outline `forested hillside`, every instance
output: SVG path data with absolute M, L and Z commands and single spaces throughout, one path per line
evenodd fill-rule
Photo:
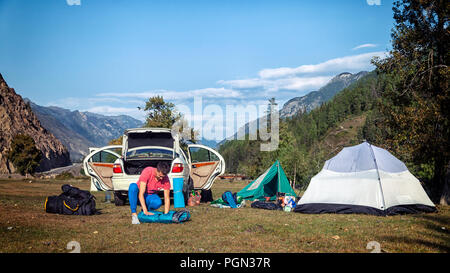
M 246 141 L 229 141 L 221 146 L 220 150 L 227 162 L 229 172 L 240 172 L 256 177 L 276 159 L 280 160 L 289 178 L 296 181 L 297 185 L 304 188 L 309 182 L 310 178 L 322 168 L 324 162 L 340 150 L 341 146 L 356 144 L 366 139 L 373 144 L 386 149 L 404 162 L 412 173 L 421 181 L 433 200 L 448 205 L 450 197 L 450 97 L 448 83 L 450 72 L 449 67 L 450 57 L 449 6 L 447 1 L 426 0 L 422 1 L 399 0 L 394 2 L 393 8 L 395 24 L 392 30 L 392 49 L 385 59 L 374 59 L 375 70 L 351 86 L 338 93 L 332 100 L 309 113 L 282 120 L 280 126 L 280 145 L 277 151 L 269 153 L 259 151 L 259 143 Z M 351 124 L 352 128 L 345 128 L 345 124 Z

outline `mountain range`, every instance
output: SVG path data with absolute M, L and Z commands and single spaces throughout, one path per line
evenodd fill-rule
M 72 162 L 79 162 L 89 153 L 89 147 L 99 147 L 106 146 L 110 140 L 115 139 L 122 135 L 125 129 L 142 127 L 143 122 L 126 115 L 114 116 L 108 116 L 87 112 L 81 112 L 77 110 L 73 111 L 59 107 L 53 106 L 44 107 L 36 104 L 27 99 L 25 99 L 29 104 L 43 126 L 60 140 L 69 151 Z

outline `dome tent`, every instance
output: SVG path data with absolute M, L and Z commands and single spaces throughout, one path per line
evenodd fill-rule
M 435 207 L 420 184 L 419 180 L 410 173 L 404 163 L 395 157 L 386 150 L 372 145 L 367 142 L 361 144 L 345 148 L 334 157 L 325 162 L 323 169 L 315 176 L 311 180 L 310 184 L 296 207 L 295 211 L 303 213 L 361 213 L 377 215 L 390 215 L 410 213 L 429 212 L 437 211 Z

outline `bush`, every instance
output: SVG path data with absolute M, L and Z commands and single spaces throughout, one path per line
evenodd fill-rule
M 27 135 L 21 134 L 17 134 L 13 139 L 11 143 L 11 147 L 9 152 L 7 156 L 8 160 L 11 161 L 16 168 L 19 173 L 23 175 L 30 174 L 35 174 L 36 169 L 39 165 L 42 158 L 42 152 L 37 148 L 33 138 Z

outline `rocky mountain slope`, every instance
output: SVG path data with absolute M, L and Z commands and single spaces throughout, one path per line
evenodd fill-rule
M 70 164 L 69 152 L 65 146 L 51 133 L 42 126 L 39 120 L 29 105 L 24 101 L 20 95 L 16 94 L 15 90 L 7 85 L 7 84 L 0 73 L 0 164 L 0 173 L 15 173 L 15 167 L 7 160 L 6 155 L 10 147 L 11 142 L 15 135 L 20 134 L 25 134 L 31 136 L 34 140 L 38 149 L 43 153 L 43 158 L 37 171 L 46 171 L 54 168 L 66 166 Z
M 74 111 L 54 106 L 44 107 L 36 104 L 28 100 L 31 107 L 44 127 L 58 138 L 69 150 L 72 161 L 77 162 L 82 160 L 88 153 L 90 147 L 99 147 L 106 146 L 110 140 L 117 138 L 122 135 L 125 129 L 142 127 L 143 123 L 129 116 L 124 115 L 118 116 L 108 116 L 87 112 Z
M 346 72 L 340 74 L 336 76 L 327 84 L 316 91 L 311 92 L 304 96 L 294 98 L 285 103 L 282 108 L 280 112 L 280 118 L 290 117 L 298 113 L 299 111 L 308 112 L 315 108 L 319 106 L 324 102 L 328 101 L 335 95 L 340 91 L 349 86 L 360 79 L 369 73 L 365 71 L 358 72 L 360 73 L 353 74 Z

